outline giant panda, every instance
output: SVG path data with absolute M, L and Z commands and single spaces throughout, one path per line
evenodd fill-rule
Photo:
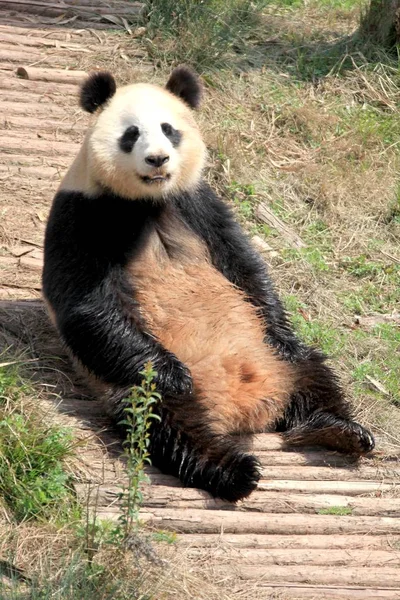
M 245 434 L 269 431 L 281 432 L 288 445 L 318 445 L 358 456 L 374 448 L 373 436 L 352 418 L 351 410 L 334 372 L 326 365 L 323 353 L 302 343 L 293 332 L 264 264 L 225 203 L 215 195 L 203 178 L 206 149 L 193 114 L 203 96 L 199 77 L 183 65 L 173 71 L 165 87 L 139 83 L 118 88 L 110 72 L 95 72 L 81 85 L 80 106 L 95 116 L 77 156 L 54 197 L 46 231 L 43 291 L 50 315 L 71 357 L 110 396 L 110 406 L 117 421 L 121 419 L 125 400 L 132 386 L 140 383 L 142 366 L 150 360 L 157 373 L 156 385 L 163 398 L 157 410 L 161 420 L 152 424 L 150 450 L 153 465 L 180 478 L 184 485 L 200 488 L 232 503 L 246 497 L 256 488 L 260 475 L 259 463 L 245 445 Z

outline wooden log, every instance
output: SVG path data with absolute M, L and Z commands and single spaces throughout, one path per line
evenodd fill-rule
M 79 144 L 75 144 L 66 142 L 60 142 L 36 139 L 32 139 L 29 135 L 19 138 L 15 136 L 8 138 L 1 136 L 0 139 L 0 150 L 15 151 L 17 152 L 21 150 L 21 146 L 25 144 L 27 152 L 33 154 L 37 154 L 49 156 L 55 155 L 72 156 L 78 153 L 79 148 Z
M 31 245 L 27 244 L 18 244 L 10 247 L 7 249 L 14 255 L 12 256 L 20 257 L 30 252 L 35 248 Z
M 0 60 L 0 75 L 5 76 L 5 75 L 9 76 L 9 71 L 15 72 L 15 63 L 7 61 L 2 60 L 1 62 Z
M 123 16 L 137 19 L 143 9 L 143 4 L 138 2 L 130 2 L 125 5 L 115 5 L 111 8 L 106 6 L 97 4 L 94 2 L 90 5 L 82 6 L 65 2 L 54 3 L 43 0 L 1 0 L 0 8 L 15 11 L 22 11 L 45 16 L 54 17 L 62 15 L 75 15 L 87 17 L 90 16 L 98 16 L 111 14 L 115 16 Z
M 262 468 L 262 477 L 265 479 L 301 480 L 332 481 L 330 480 L 341 481 L 372 480 L 377 481 L 383 480 L 387 483 L 391 482 L 396 483 L 400 483 L 400 468 L 396 468 L 396 464 L 392 466 L 390 463 L 378 466 L 367 466 L 361 465 L 357 468 L 352 467 L 346 468 L 336 468 L 299 465 L 294 467 L 286 466 L 270 466 Z
M 372 587 L 337 586 L 297 584 L 269 584 L 265 585 L 261 582 L 263 593 L 268 594 L 266 597 L 270 598 L 310 598 L 313 600 L 336 598 L 343 598 L 347 600 L 375 600 L 383 598 L 390 600 L 400 599 L 400 588 L 382 588 Z
M 0 26 L 0 31 L 7 33 L 14 34 L 24 35 L 32 37 L 38 36 L 41 37 L 48 36 L 54 39 L 59 39 L 64 41 L 70 39 L 72 40 L 77 39 L 93 39 L 91 33 L 83 30 L 66 29 L 58 26 L 54 28 L 39 27 L 37 23 L 25 23 L 25 27 L 21 22 L 21 26 L 11 25 L 2 20 Z M 0 7 L 1 5 L 1 0 L 0 1 Z
M 6 286 L 0 284 L 0 298 L 2 299 L 7 298 L 18 299 L 22 298 L 31 297 L 34 295 L 36 296 L 40 295 L 40 291 L 36 291 L 31 288 L 28 290 L 15 287 L 11 286 L 12 285 L 7 284 L 7 288 Z
M 308 570 L 308 565 L 332 567 L 370 567 L 374 568 L 389 567 L 400 567 L 400 555 L 391 549 L 386 550 L 356 549 L 345 551 L 341 549 L 304 549 L 300 552 L 296 549 L 242 549 L 228 549 L 222 547 L 211 550 L 212 560 L 218 564 L 232 567 L 232 563 L 252 566 L 261 565 L 265 573 L 269 571 L 263 568 L 267 565 L 304 565 Z M 187 555 L 194 558 L 204 556 L 204 548 L 188 548 Z
M 15 257 L 9 256 L 0 256 L 0 266 L 3 270 L 5 267 L 5 269 L 9 268 L 14 269 L 18 263 L 18 261 Z
M 0 164 L 7 166 L 26 166 L 49 167 L 56 168 L 60 170 L 67 168 L 70 163 L 70 159 L 69 157 L 64 160 L 59 157 L 48 157 L 17 154 L 18 153 L 12 154 L 0 153 Z
M 257 513 L 247 513 L 225 510 L 219 511 L 211 510 L 207 511 L 206 520 L 204 511 L 195 509 L 188 511 L 156 509 L 152 509 L 151 512 L 141 511 L 141 517 L 147 523 L 160 529 L 184 533 L 215 533 L 222 531 L 229 533 L 250 533 L 283 534 L 289 531 L 293 534 L 301 535 L 322 534 L 357 534 L 364 535 L 368 533 L 376 535 L 389 534 L 400 535 L 400 519 L 394 519 L 387 517 L 353 517 L 349 518 L 329 515 L 317 515 Z M 104 515 L 108 511 L 102 511 Z
M 0 28 L 0 44 L 7 44 L 19 46 L 54 48 L 66 48 L 73 53 L 74 50 L 81 51 L 86 48 L 73 42 L 52 39 L 47 37 L 31 36 L 14 33 L 5 33 Z
M 387 516 L 400 517 L 400 500 L 395 498 L 357 498 L 350 496 L 291 494 L 284 494 L 276 492 L 264 492 L 254 491 L 250 497 L 237 505 L 236 510 L 279 514 L 298 513 L 317 514 L 322 510 L 336 510 L 354 516 Z M 173 488 L 165 486 L 146 486 L 143 490 L 143 499 L 142 506 L 147 509 L 157 508 L 178 509 L 231 510 L 233 505 L 228 502 L 213 498 L 204 491 L 191 488 Z M 121 489 L 114 485 L 102 485 L 95 488 L 82 484 L 77 484 L 75 487 L 78 494 L 84 504 L 98 505 L 106 507 L 116 503 Z
M 3 101 L 1 104 L 1 110 L 5 116 L 12 115 L 36 116 L 41 115 L 56 116 L 65 117 L 67 114 L 67 110 L 63 107 L 41 103 L 25 103 L 21 102 L 15 103 L 16 102 Z
M 13 73 L 13 77 L 0 75 L 0 87 L 4 90 L 19 90 L 22 92 L 28 90 L 37 94 L 45 94 L 58 95 L 63 97 L 72 96 L 75 102 L 78 94 L 79 88 L 75 85 L 65 83 L 61 86 L 55 82 L 43 82 L 27 80 L 16 77 Z M 15 64 L 11 67 L 15 70 Z
M 30 51 L 14 50 L 7 49 L 0 46 L 0 61 L 5 61 L 14 63 L 23 62 L 33 62 L 42 58 L 41 53 L 34 50 Z
M 261 221 L 267 224 L 277 230 L 288 242 L 292 246 L 296 248 L 303 248 L 307 246 L 302 239 L 290 228 L 280 219 L 279 219 L 265 203 L 260 203 L 256 209 L 256 217 Z
M 373 481 L 319 481 L 271 480 L 272 481 L 261 480 L 257 489 L 267 490 L 284 491 L 300 491 L 309 493 L 313 493 L 324 494 L 322 493 L 349 495 L 354 496 L 362 494 L 382 494 L 388 492 L 392 492 L 396 490 L 396 483 L 384 483 Z
M 0 130 L 3 123 L 7 129 L 20 129 L 26 132 L 28 129 L 39 131 L 54 132 L 59 131 L 64 133 L 75 132 L 79 132 L 81 133 L 87 129 L 86 119 L 82 118 L 82 122 L 78 121 L 73 122 L 69 121 L 60 121 L 44 118 L 27 117 L 16 115 L 5 115 L 2 111 L 2 105 L 0 101 Z
M 287 535 L 253 534 L 230 534 L 223 532 L 219 534 L 179 534 L 178 539 L 178 544 L 186 547 L 215 548 L 219 546 L 226 547 L 229 553 L 230 548 L 242 549 L 251 548 L 284 549 L 296 549 L 300 550 L 309 549 L 338 549 L 347 550 L 366 549 L 374 550 L 389 549 L 396 546 L 400 541 L 400 536 L 382 535 Z
M 42 258 L 38 258 L 33 256 L 28 255 L 26 256 L 22 256 L 20 259 L 19 264 L 22 269 L 30 270 L 41 272 L 43 268 L 43 256 Z
M 378 587 L 383 584 L 389 586 L 396 587 L 400 586 L 400 569 L 393 567 L 382 567 L 378 569 L 350 567 L 338 567 L 330 568 L 326 566 L 316 566 L 308 565 L 307 568 L 295 566 L 291 566 L 289 570 L 287 566 L 277 566 L 269 565 L 265 568 L 261 565 L 237 565 L 234 570 L 238 578 L 245 580 L 254 580 L 261 581 L 268 587 L 268 583 L 308 583 L 312 582 L 316 584 L 333 585 L 374 586 Z M 220 573 L 226 575 L 223 568 L 216 569 L 216 574 Z
M 17 76 L 23 79 L 27 79 L 33 81 L 42 81 L 80 85 L 88 75 L 85 71 L 71 71 L 59 69 L 19 66 L 16 71 Z M 0 54 L 0 61 L 1 59 L 1 52 Z
M 285 514 L 290 513 L 302 513 L 315 514 L 325 510 L 341 510 L 346 516 L 346 508 L 352 516 L 388 516 L 400 518 L 400 500 L 395 498 L 370 498 L 347 496 L 323 495 L 309 496 L 305 494 L 283 494 L 276 492 L 263 492 L 255 491 L 249 498 L 238 504 L 237 510 L 244 511 Z M 214 499 L 204 492 L 192 489 L 166 488 L 159 486 L 154 486 L 145 491 L 143 506 L 147 508 L 189 509 L 228 509 L 233 508 L 231 504 L 218 499 Z
M 51 202 L 52 199 L 59 185 L 59 181 L 47 179 L 39 179 L 34 177 L 30 178 L 20 178 L 17 176 L 5 176 L 2 181 L 3 189 L 7 190 L 7 194 L 18 194 L 20 189 L 30 193 L 29 202 L 33 204 L 47 202 Z
M 60 169 L 53 167 L 17 166 L 8 165 L 4 165 L 0 164 L 0 173 L 9 173 L 10 175 L 17 176 L 20 178 L 27 179 L 35 178 L 40 180 L 44 179 L 48 180 L 51 179 L 55 179 L 56 181 L 60 181 L 61 174 Z
M 254 452 L 259 459 L 262 465 L 266 467 L 271 466 L 291 466 L 295 467 L 296 465 L 303 466 L 321 466 L 335 468 L 342 467 L 351 469 L 357 468 L 361 463 L 344 454 L 334 452 L 313 450 L 307 450 L 303 451 L 292 452 L 286 451 L 258 451 Z M 373 464 L 371 460 L 366 464 Z
M 17 90 L 13 90 L 2 87 L 0 82 L 0 110 L 2 102 L 22 102 L 34 104 L 38 103 L 47 105 L 56 103 L 61 100 L 60 107 L 69 106 L 76 107 L 76 99 L 72 96 L 62 96 L 61 98 L 54 94 L 47 94 L 33 93 L 22 87 Z
M 256 453 L 260 451 L 276 450 L 280 450 L 284 447 L 284 443 L 282 438 L 279 434 L 273 433 L 269 433 L 267 434 L 259 434 L 254 436 L 251 441 L 251 447 L 252 451 Z

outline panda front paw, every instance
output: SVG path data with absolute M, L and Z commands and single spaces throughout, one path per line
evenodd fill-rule
M 193 380 L 189 369 L 180 361 L 175 356 L 170 355 L 167 360 L 158 370 L 158 386 L 160 393 L 175 396 L 190 395 L 193 391 Z

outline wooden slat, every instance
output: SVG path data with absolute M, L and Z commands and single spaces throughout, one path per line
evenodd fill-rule
M 77 99 L 79 88 L 77 85 L 67 84 L 60 85 L 54 82 L 43 82 L 26 80 L 19 78 L 14 74 L 5 76 L 4 72 L 0 76 L 0 88 L 4 90 L 20 90 L 22 95 L 25 90 L 39 94 L 48 94 L 62 96 L 64 97 L 70 95 Z M 16 65 L 11 65 L 14 70 Z
M 87 73 L 84 71 L 60 69 L 32 67 L 28 66 L 21 66 L 17 68 L 16 73 L 18 77 L 33 81 L 55 82 L 61 84 L 74 84 L 79 85 L 87 77 Z M 0 51 L 0 60 L 1 58 L 1 49 Z
M 194 509 L 190 511 L 152 509 L 151 512 L 142 512 L 141 517 L 149 524 L 161 529 L 185 533 L 216 533 L 222 531 L 229 533 L 251 533 L 284 534 L 288 531 L 295 535 L 328 534 L 361 534 L 370 533 L 375 535 L 390 534 L 400 535 L 400 519 L 394 519 L 387 517 L 354 517 L 348 518 L 330 515 L 253 513 L 223 510 L 222 511 L 208 510 L 206 518 L 203 510 Z M 108 513 L 100 508 L 99 510 L 104 516 Z M 110 514 L 110 518 L 114 518 L 114 515 Z
M 277 450 L 282 450 L 284 443 L 282 437 L 278 434 L 274 433 L 272 434 L 259 434 L 254 436 L 252 440 L 251 445 L 252 451 L 256 453 L 260 451 Z
M 114 4 L 111 8 L 94 2 L 89 5 L 84 6 L 77 4 L 71 4 L 67 2 L 49 2 L 45 0 L 0 0 L 0 8 L 4 9 L 22 11 L 34 14 L 38 14 L 52 16 L 57 16 L 66 13 L 70 13 L 80 15 L 104 15 L 111 14 L 121 16 L 138 16 L 143 9 L 143 4 L 138 2 L 131 2 L 121 5 Z
M 77 106 L 77 98 L 71 95 L 66 95 L 68 96 L 58 94 L 36 93 L 29 91 L 23 87 L 18 90 L 4 88 L 0 81 L 0 111 L 2 102 L 22 102 L 34 104 L 38 103 L 47 105 L 59 102 L 61 107 L 67 107 L 71 110 Z
M 230 548 L 238 549 L 255 548 L 278 549 L 333 549 L 354 550 L 358 549 L 371 550 L 386 550 L 397 547 L 400 542 L 400 536 L 388 535 L 352 535 L 344 534 L 334 535 L 330 534 L 292 535 L 285 534 L 281 535 L 265 534 L 231 534 L 223 532 L 217 534 L 179 534 L 178 539 L 178 544 L 189 547 L 216 548 L 222 545 L 229 553 Z
M 317 514 L 325 510 L 332 510 L 342 511 L 345 516 L 351 515 L 364 516 L 389 516 L 400 517 L 400 499 L 383 497 L 377 498 L 331 495 L 288 494 L 277 492 L 255 491 L 248 498 L 237 505 L 236 510 L 243 511 L 286 514 L 291 513 L 298 513 Z M 184 488 L 165 486 L 145 486 L 142 492 L 144 496 L 142 506 L 147 509 L 158 508 L 188 510 L 196 509 L 213 510 L 232 509 L 232 505 L 222 500 L 212 498 L 206 492 L 192 488 Z M 77 484 L 76 490 L 83 503 L 106 507 L 115 504 L 118 499 L 121 490 L 118 486 L 104 485 L 95 488 L 82 484 Z
M 31 115 L 36 117 L 40 115 L 48 115 L 66 117 L 67 113 L 66 109 L 62 107 L 54 105 L 49 105 L 38 102 L 39 103 L 32 103 L 28 102 L 24 103 L 18 103 L 6 101 L 1 102 L 1 109 L 6 116 L 11 115 L 24 115 L 26 116 Z M 69 115 L 70 119 L 71 115 Z
M 378 599 L 382 598 L 390 600 L 396 600 L 400 599 L 400 588 L 379 588 L 375 587 L 371 588 L 361 587 L 314 585 L 281 584 L 275 585 L 261 585 L 266 598 L 280 598 L 284 599 L 295 598 L 310 598 L 313 600 L 323 600 L 333 598 L 343 598 L 347 600 L 358 600 Z
M 288 466 L 267 466 L 262 469 L 262 478 L 267 479 L 302 480 L 306 481 L 311 480 L 325 481 L 336 480 L 343 481 L 370 480 L 390 482 L 400 482 L 400 469 L 395 465 L 388 464 L 383 467 L 379 466 L 366 466 L 362 465 L 358 468 L 339 468 L 321 467 L 300 465 L 292 467 Z
M 378 568 L 385 567 L 400 568 L 400 552 L 396 553 L 390 550 L 352 549 L 304 549 L 300 552 L 296 549 L 278 549 L 262 548 L 236 549 L 230 548 L 228 552 L 224 547 L 211 550 L 210 557 L 218 565 L 230 566 L 234 564 L 251 566 L 260 565 L 260 572 L 267 565 L 305 565 L 308 570 L 308 565 L 334 567 L 332 566 L 347 567 L 355 567 L 359 568 L 366 567 Z M 200 548 L 187 549 L 188 557 L 197 558 L 204 555 L 204 550 Z
M 28 133 L 23 137 L 18 137 L 13 133 L 13 137 L 8 137 L 0 136 L 0 151 L 3 150 L 20 152 L 21 148 L 22 140 L 25 140 L 26 149 L 29 153 L 49 156 L 54 155 L 76 155 L 79 149 L 79 144 L 36 139 L 31 137 L 32 136 Z
M 54 167 L 16 166 L 4 165 L 0 164 L 0 173 L 7 173 L 13 176 L 25 179 L 29 179 L 33 178 L 40 179 L 56 179 L 60 181 L 62 173 L 61 170 Z
M 322 584 L 364 586 L 364 587 L 385 585 L 389 588 L 391 586 L 397 588 L 400 586 L 400 569 L 393 567 L 381 567 L 378 569 L 369 568 L 343 567 L 338 567 L 330 568 L 326 566 L 319 566 L 307 565 L 307 567 L 301 566 L 275 566 L 269 565 L 265 568 L 261 565 L 255 565 L 251 566 L 238 564 L 235 569 L 236 576 L 244 580 L 251 580 L 262 581 L 264 586 L 268 587 L 268 583 L 309 583 Z M 221 569 L 216 568 L 216 575 L 224 572 L 223 566 Z
M 42 47 L 49 48 L 65 48 L 69 51 L 73 52 L 75 50 L 82 50 L 84 47 L 72 41 L 67 41 L 55 40 L 47 37 L 31 36 L 13 33 L 6 33 L 0 29 L 0 42 L 1 44 L 5 43 L 17 46 Z
M 29 128 L 38 132 L 50 132 L 54 133 L 58 131 L 68 133 L 73 132 L 82 134 L 87 128 L 86 120 L 82 115 L 81 120 L 74 122 L 70 120 L 66 121 L 42 118 L 28 117 L 17 115 L 6 115 L 2 110 L 2 105 L 0 101 L 0 128 L 6 128 L 9 130 L 19 129 L 26 132 Z
M 38 60 L 46 60 L 39 51 L 31 50 L 33 51 L 13 50 L 8 49 L 0 46 L 0 62 L 2 61 L 14 63 L 14 68 L 17 63 L 24 62 L 34 62 Z
M 385 483 L 373 481 L 339 481 L 329 480 L 325 481 L 303 480 L 298 481 L 292 480 L 261 480 L 258 486 L 259 489 L 281 491 L 279 490 L 324 494 L 322 493 L 349 495 L 393 493 L 399 488 L 395 483 Z
M 340 453 L 334 452 L 314 450 L 304 450 L 300 449 L 297 451 L 281 451 L 277 450 L 267 451 L 256 451 L 255 453 L 264 467 L 286 466 L 285 467 L 305 466 L 309 467 L 314 466 L 322 466 L 338 468 L 339 467 L 344 467 L 350 470 L 357 469 L 363 465 L 368 466 L 374 466 L 373 460 L 366 460 L 362 463 L 356 461 L 350 457 Z
M 59 157 L 47 156 L 49 157 L 26 155 L 17 153 L 13 154 L 0 153 L 0 164 L 7 166 L 24 166 L 51 167 L 63 170 L 68 167 L 71 161 L 69 156 L 64 159 Z

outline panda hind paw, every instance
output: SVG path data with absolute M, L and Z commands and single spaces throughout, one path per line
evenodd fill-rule
M 217 496 L 225 500 L 235 503 L 249 496 L 257 487 L 261 474 L 261 466 L 258 460 L 255 456 L 247 454 L 238 454 L 229 461 L 230 465 L 225 465 L 225 467 L 221 467 L 224 471 L 224 476 L 217 493 Z

